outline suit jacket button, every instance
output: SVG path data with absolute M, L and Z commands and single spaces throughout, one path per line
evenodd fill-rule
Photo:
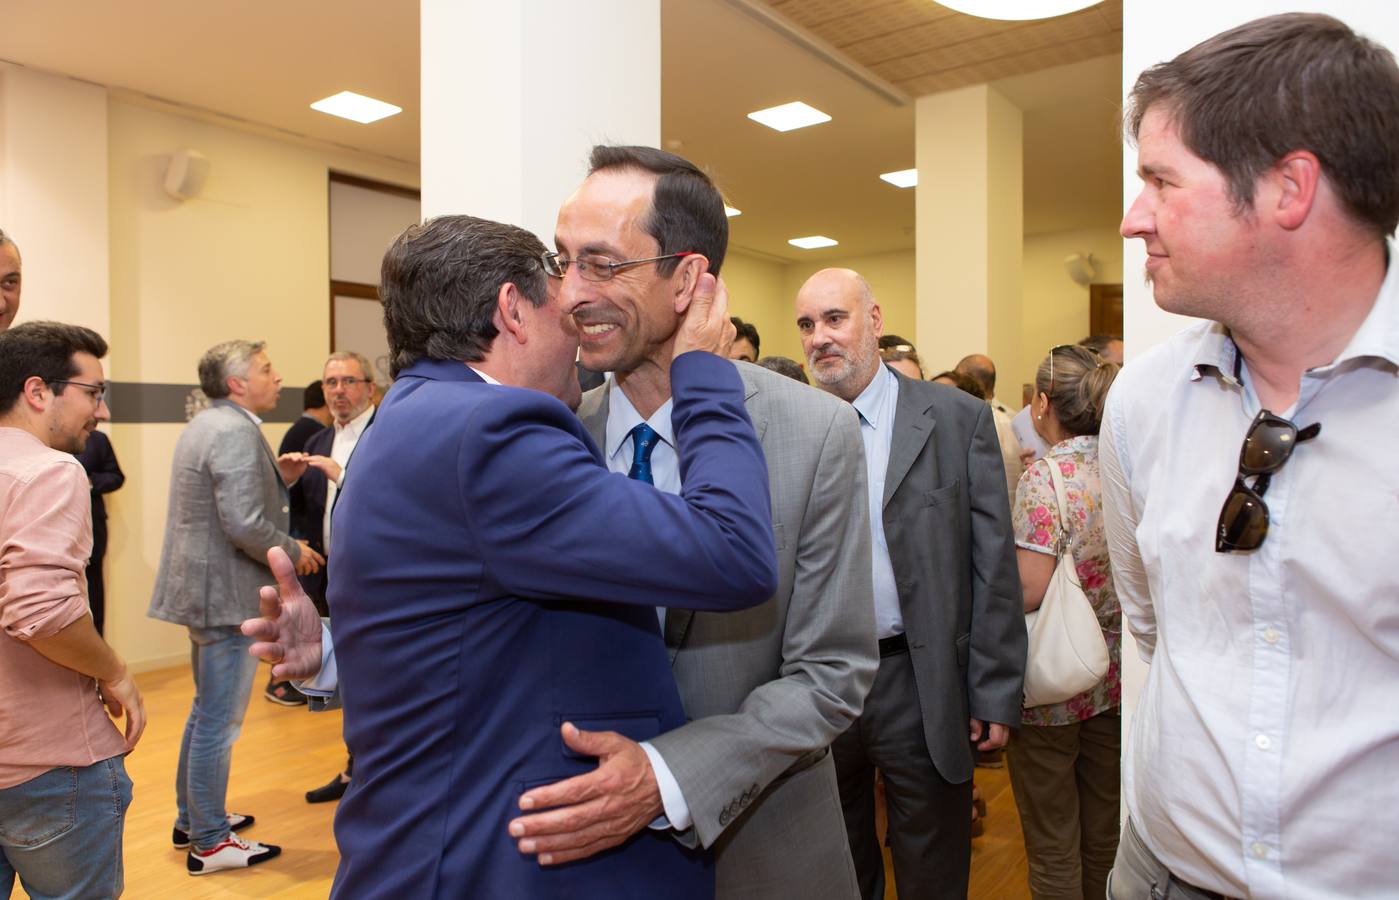
M 281 509 L 283 513 L 289 513 L 289 506 L 285 506 Z
M 731 820 L 731 816 L 728 810 L 726 809 L 720 813 L 719 820 L 719 824 L 722 826 L 727 826 Z

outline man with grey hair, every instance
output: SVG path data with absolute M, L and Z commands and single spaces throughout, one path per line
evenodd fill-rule
M 331 514 L 353 452 L 374 418 L 372 366 L 364 355 L 350 351 L 338 351 L 331 354 L 324 366 L 322 384 L 334 423 L 311 437 L 306 446 L 309 467 L 293 489 L 300 492 L 306 505 L 310 544 L 328 559 L 331 540 Z M 324 786 L 307 791 L 305 796 L 308 803 L 337 801 L 345 794 L 353 769 L 353 756 L 349 756 L 345 769 Z M 288 705 L 305 702 L 304 697 L 286 680 L 279 681 L 273 675 L 265 694 L 270 701 Z M 301 576 L 300 581 L 323 615 L 330 614 L 325 603 L 326 575 L 323 571 Z
M 287 454 L 277 459 L 262 434 L 258 414 L 275 408 L 281 382 L 260 342 L 234 340 L 215 345 L 198 362 L 200 385 L 213 403 L 194 417 L 181 434 L 173 456 L 168 513 L 162 555 L 148 616 L 188 627 L 196 692 L 181 744 L 176 785 L 177 814 L 171 843 L 178 849 L 188 849 L 187 872 L 196 875 L 263 862 L 279 854 L 280 847 L 245 841 L 232 832 L 251 826 L 253 816 L 227 813 L 225 801 L 232 746 L 238 733 L 249 698 L 257 661 L 246 652 L 251 642 L 237 627 L 257 610 L 258 587 L 268 579 L 266 552 L 273 547 L 284 549 L 302 574 L 318 570 L 324 560 L 311 546 L 290 536 L 287 484 L 299 478 L 307 468 L 306 454 Z
M 0 332 L 7 330 L 14 320 L 19 309 L 21 289 L 21 258 L 17 247 L 8 235 L 0 228 Z

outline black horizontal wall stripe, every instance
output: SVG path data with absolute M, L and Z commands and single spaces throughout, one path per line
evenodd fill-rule
M 193 402 L 198 385 L 127 382 L 110 382 L 108 401 L 111 412 L 111 421 L 115 424 L 140 424 L 185 423 L 199 407 Z M 283 386 L 276 410 L 259 415 L 266 422 L 278 423 L 295 421 L 300 415 L 303 388 Z

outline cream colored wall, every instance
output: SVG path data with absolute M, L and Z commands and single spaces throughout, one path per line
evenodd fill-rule
M 730 249 L 721 268 L 721 274 L 729 295 L 730 312 L 753 324 L 758 330 L 762 343 L 759 351 L 764 355 L 790 355 L 780 349 L 780 336 L 791 316 L 784 317 L 785 265 L 781 262 Z
M 270 357 L 287 385 L 303 385 L 318 377 L 329 346 L 328 170 L 332 169 L 408 185 L 417 184 L 416 169 L 366 157 L 277 140 L 118 101 L 109 101 L 110 236 L 112 379 L 120 382 L 194 383 L 198 357 L 211 345 L 235 337 L 267 340 Z M 171 459 L 180 424 L 123 424 L 112 427 L 113 442 L 128 480 L 124 489 L 109 496 L 111 542 L 107 562 L 109 640 L 133 665 L 147 667 L 187 657 L 188 641 L 182 628 L 147 619 L 145 613 L 160 557 Z M 180 204 L 159 187 L 166 155 L 185 146 L 208 155 L 212 169 L 202 195 Z M 264 432 L 275 448 L 288 425 L 265 425 Z
M 1022 385 L 1032 381 L 1037 367 L 1052 346 L 1079 341 L 1089 333 L 1089 288 L 1074 283 L 1065 270 L 1064 259 L 1074 253 L 1093 253 L 1099 271 L 1094 281 L 1100 283 L 1120 283 L 1123 276 L 1123 242 L 1114 224 L 1107 223 L 1098 228 L 1025 236 L 1023 259 L 1023 297 L 1021 351 L 1017 358 L 998 361 L 998 396 L 1011 407 L 1019 406 Z

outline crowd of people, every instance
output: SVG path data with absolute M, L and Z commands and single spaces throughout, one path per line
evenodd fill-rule
M 1035 898 L 1395 897 L 1399 808 L 1366 805 L 1366 829 L 1340 829 L 1399 766 L 1399 718 L 1383 714 L 1399 675 L 1399 577 L 1383 561 L 1399 516 L 1399 486 L 1381 460 L 1399 423 L 1399 286 L 1386 243 L 1399 221 L 1399 73 L 1392 54 L 1327 16 L 1290 14 L 1245 23 L 1141 74 L 1125 115 L 1143 183 L 1121 231 L 1145 244 L 1156 303 L 1205 320 L 1123 366 L 1121 337 L 1103 334 L 1047 351 L 1022 410 L 997 401 L 995 363 L 975 353 L 930 380 L 911 341 L 888 333 L 871 284 L 853 269 L 824 268 L 801 285 L 791 308 L 804 359 L 761 357 L 757 328 L 732 316 L 721 277 L 729 230 L 719 189 L 690 161 L 650 147 L 596 146 L 583 184 L 561 205 L 553 250 L 521 227 L 449 214 L 406 228 L 384 255 L 380 288 L 393 384 L 376 404 L 372 365 L 356 352 L 331 353 L 277 454 L 261 434 L 282 382 L 261 341 L 225 340 L 198 361 L 199 386 L 211 403 L 184 426 L 173 454 L 165 537 L 148 615 L 188 629 L 195 692 L 179 751 L 172 839 L 192 876 L 266 864 L 281 847 L 242 836 L 256 817 L 226 809 L 229 766 L 260 659 L 272 664 L 267 699 L 343 710 L 347 766 L 307 801 L 338 800 L 336 897 L 883 898 L 886 865 L 876 822 L 876 778 L 883 780 L 894 881 L 900 898 L 967 896 L 978 758 L 1005 750 Z M 105 339 L 81 325 L 15 320 L 22 285 L 19 247 L 0 231 L 0 849 L 0 885 L 45 897 L 115 897 L 123 891 L 123 823 L 132 788 L 122 760 L 141 739 L 147 718 L 136 680 L 98 631 L 94 497 L 121 484 L 91 458 L 106 408 Z M 1063 560 L 1096 619 L 1109 662 L 1097 682 L 1056 702 L 1026 704 L 1027 614 L 1048 609 Z M 1151 668 L 1123 755 L 1121 657 L 1124 618 Z

